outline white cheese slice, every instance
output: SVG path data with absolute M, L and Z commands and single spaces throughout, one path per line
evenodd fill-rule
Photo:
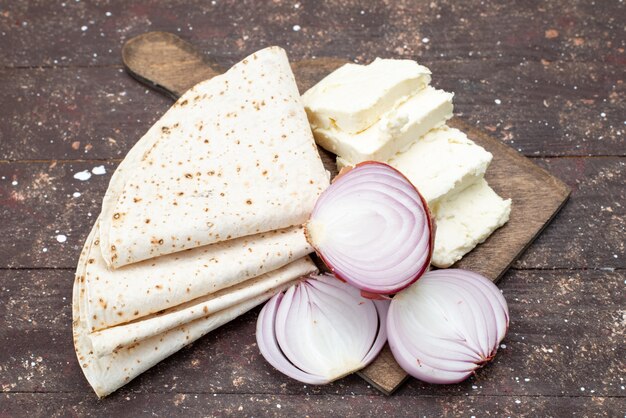
M 403 101 L 428 85 L 430 81 L 430 70 L 411 60 L 377 59 L 368 65 L 347 64 L 334 71 L 301 96 L 311 124 L 314 128 L 328 129 L 334 127 L 346 133 L 355 134 L 366 129 L 375 123 L 383 113 L 395 106 L 397 102 Z
M 430 131 L 425 135 L 413 142 L 407 150 L 394 156 L 386 162 L 401 172 L 416 186 L 422 195 L 427 201 L 431 210 L 435 210 L 441 199 L 445 196 L 450 196 L 461 191 L 484 176 L 486 170 L 492 159 L 492 154 L 473 142 L 461 130 L 444 126 Z M 353 165 L 345 159 L 337 158 L 338 166 Z
M 430 87 L 426 87 L 406 101 L 384 113 L 380 119 L 369 128 L 357 134 L 351 134 L 334 127 L 326 129 L 313 127 L 313 132 L 317 143 L 324 148 L 353 163 L 371 160 L 386 161 L 397 153 L 407 149 L 415 139 L 422 136 L 432 129 L 442 125 L 452 116 L 453 110 L 452 100 L 453 94 Z
M 434 212 L 436 225 L 435 246 L 431 263 L 438 267 L 448 267 L 460 259 L 477 245 L 483 242 L 498 228 L 505 224 L 509 218 L 511 207 L 511 199 L 504 199 L 497 195 L 484 179 L 480 179 L 462 191 L 452 196 L 444 198 Z

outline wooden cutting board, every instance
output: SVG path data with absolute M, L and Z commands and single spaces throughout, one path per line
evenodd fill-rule
M 495 282 L 499 279 L 553 218 L 567 200 L 570 190 L 565 184 L 511 148 L 481 131 L 454 117 L 448 124 L 463 130 L 473 140 L 493 154 L 493 160 L 487 171 L 486 178 L 493 189 L 503 198 L 512 198 L 512 208 L 509 222 L 453 266 L 479 272 Z M 173 34 L 162 32 L 150 32 L 131 39 L 124 46 L 122 52 L 124 65 L 129 73 L 138 80 L 166 94 L 175 99 L 198 82 L 211 78 L 224 71 L 210 61 L 190 44 Z M 396 363 L 387 345 L 374 362 L 360 372 L 360 376 L 386 394 L 390 394 L 406 380 L 407 375 Z M 294 62 L 292 66 L 300 91 L 304 92 L 332 71 L 348 61 L 332 58 L 319 58 Z M 320 148 L 320 154 L 325 166 L 334 176 L 337 172 L 334 155 Z

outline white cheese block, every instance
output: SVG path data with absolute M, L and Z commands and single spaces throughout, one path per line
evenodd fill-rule
M 406 101 L 384 113 L 380 119 L 369 128 L 357 134 L 347 133 L 335 127 L 326 129 L 313 127 L 313 131 L 316 142 L 324 148 L 340 156 L 346 160 L 355 163 L 369 160 L 386 161 L 397 153 L 405 150 L 418 138 L 422 136 L 432 129 L 442 125 L 452 116 L 453 110 L 452 100 L 453 94 L 430 87 L 426 87 Z
M 492 159 L 492 154 L 473 142 L 462 131 L 444 126 L 430 131 L 425 135 L 413 142 L 407 150 L 394 156 L 386 162 L 401 172 L 416 186 L 422 195 L 427 201 L 431 210 L 435 210 L 442 198 L 457 193 L 484 176 L 486 170 Z M 338 166 L 353 165 L 345 159 L 337 158 Z
M 436 226 L 435 245 L 431 263 L 438 267 L 448 267 L 460 259 L 477 245 L 483 242 L 498 228 L 505 224 L 509 218 L 511 207 L 511 199 L 503 199 L 494 192 L 484 179 L 480 179 L 462 191 L 452 196 L 444 198 L 434 212 Z
M 355 134 L 372 126 L 385 112 L 427 86 L 430 81 L 430 70 L 411 60 L 377 59 L 368 65 L 346 64 L 333 72 L 303 94 L 302 99 L 312 127 L 326 129 L 335 128 L 349 134 Z

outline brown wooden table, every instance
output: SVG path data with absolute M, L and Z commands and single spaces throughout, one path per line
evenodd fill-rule
M 493 0 L 394 2 L 312 1 L 288 2 L 191 1 L 0 1 L 0 371 L 0 416 L 102 415 L 211 416 L 233 415 L 388 416 L 520 416 L 623 415 L 626 410 L 625 267 L 626 164 L 625 3 L 616 1 L 520 1 L 505 5 Z M 98 212 L 109 177 L 129 148 L 170 105 L 170 100 L 134 82 L 121 68 L 120 47 L 128 38 L 153 29 L 173 32 L 204 48 L 209 57 L 226 67 L 255 50 L 274 43 L 285 47 L 293 59 L 329 56 L 366 61 L 378 56 L 416 59 L 433 70 L 433 85 L 455 92 L 456 113 L 529 157 L 565 181 L 574 191 L 563 211 L 499 283 L 510 305 L 511 328 L 494 363 L 464 383 L 448 386 L 427 385 L 412 379 L 391 397 L 384 397 L 355 375 L 325 387 L 305 386 L 278 373 L 260 357 L 254 338 L 256 310 L 218 330 L 165 361 L 107 399 L 98 401 L 83 377 L 73 351 L 71 335 L 71 289 L 78 252 Z M 73 175 L 103 165 L 107 173 L 80 182 Z

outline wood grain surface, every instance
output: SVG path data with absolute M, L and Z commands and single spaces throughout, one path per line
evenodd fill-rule
M 346 0 L 259 1 L 205 0 L 0 1 L 0 234 L 0 385 L 0 416 L 328 416 L 623 416 L 626 406 L 624 383 L 624 300 L 626 219 L 625 68 L 624 2 L 536 1 L 497 2 L 493 0 L 361 2 Z M 511 309 L 511 327 L 495 362 L 464 383 L 438 387 L 410 379 L 391 397 L 386 397 L 354 375 L 324 387 L 305 386 L 281 375 L 260 359 L 254 340 L 255 310 L 169 358 L 104 401 L 98 401 L 86 382 L 75 359 L 71 342 L 70 295 L 76 259 L 99 207 L 111 173 L 132 145 L 170 105 L 170 99 L 138 84 L 125 72 L 120 56 L 124 41 L 148 31 L 172 32 L 200 48 L 205 59 L 225 69 L 248 54 L 268 45 L 283 45 L 294 62 L 324 56 L 366 62 L 376 56 L 416 59 L 434 71 L 433 85 L 455 93 L 455 111 L 460 118 L 520 152 L 570 186 L 573 195 L 563 210 L 499 282 Z M 80 182 L 73 175 L 103 165 L 107 173 Z
M 560 180 L 534 164 L 522 155 L 481 131 L 456 118 L 448 123 L 466 132 L 468 136 L 493 154 L 493 161 L 489 168 L 487 178 L 491 186 L 499 195 L 513 199 L 512 211 L 509 222 L 478 247 L 453 266 L 478 272 L 494 281 L 498 280 L 547 225 L 565 203 L 570 193 L 569 188 Z M 123 46 L 122 53 L 125 69 L 135 78 L 166 93 L 170 97 L 176 98 L 200 81 L 217 75 L 191 44 L 173 34 L 162 32 L 150 32 L 131 39 Z M 395 361 L 389 347 L 385 346 L 377 358 L 358 374 L 385 394 L 392 394 L 408 377 Z M 302 93 L 346 61 L 326 58 L 292 62 L 293 72 Z M 334 155 L 319 148 L 320 154 L 326 168 L 334 177 L 337 173 Z M 326 267 L 318 260 L 321 270 Z

